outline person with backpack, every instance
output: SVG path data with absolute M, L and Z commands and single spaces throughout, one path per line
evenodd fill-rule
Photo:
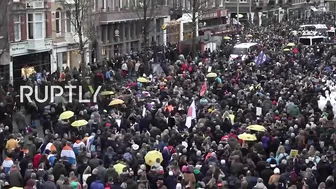
M 285 172 L 281 174 L 279 178 L 279 182 L 278 189 L 286 189 L 290 187 L 291 185 L 291 174 L 290 174 L 292 170 L 290 167 L 287 167 Z
M 277 152 L 276 153 L 276 158 L 278 165 L 279 163 L 279 161 L 280 163 L 282 159 L 286 159 L 288 155 L 285 151 L 285 150 L 284 146 L 280 145 L 278 148 Z

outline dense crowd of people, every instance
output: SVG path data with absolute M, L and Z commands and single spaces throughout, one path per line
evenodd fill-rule
M 150 67 L 156 66 L 162 69 L 152 69 L 150 75 L 140 56 L 130 55 L 87 66 L 86 71 L 90 77 L 86 78 L 80 70 L 65 70 L 50 77 L 41 77 L 39 83 L 32 78 L 26 79 L 29 85 L 42 85 L 51 81 L 57 81 L 61 85 L 73 83 L 87 87 L 92 92 L 99 86 L 103 86 L 97 102 L 83 103 L 77 101 L 70 103 L 66 101 L 66 96 L 58 102 L 45 104 L 17 101 L 18 96 L 13 88 L 4 84 L 1 90 L 0 117 L 0 138 L 3 142 L 0 149 L 3 153 L 1 159 L 0 188 L 20 187 L 27 189 L 113 189 L 117 188 L 136 189 L 194 189 L 198 188 L 219 189 L 336 189 L 336 165 L 334 116 L 336 107 L 334 77 L 336 73 L 333 46 L 323 43 L 307 47 L 297 44 L 297 36 L 291 35 L 290 31 L 297 29 L 298 24 L 308 22 L 329 23 L 331 16 L 327 13 L 322 13 L 311 18 L 262 26 L 249 26 L 226 38 L 219 49 L 212 52 L 206 51 L 193 57 L 188 54 L 179 55 L 175 48 L 167 48 L 160 65 L 154 64 L 156 58 L 148 59 Z M 255 51 L 250 52 L 244 61 L 239 57 L 230 62 L 228 58 L 237 38 L 241 42 L 257 42 L 261 47 Z M 290 51 L 283 52 L 288 43 L 295 43 Z M 260 61 L 258 57 L 262 51 L 267 58 Z M 36 131 L 42 128 L 43 137 Z M 13 131 L 14 124 L 18 129 L 18 133 Z M 90 97 L 90 91 L 84 95 Z M 27 123 L 27 116 L 31 122 Z

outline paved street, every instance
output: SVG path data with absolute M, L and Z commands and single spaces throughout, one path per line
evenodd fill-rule
M 37 132 L 39 137 L 44 136 L 44 132 L 42 126 L 41 127 L 39 121 L 38 120 L 38 125 L 36 129 L 32 130 Z M 13 121 L 12 120 L 13 128 L 13 132 L 14 134 L 19 132 L 17 124 Z M 24 118 L 26 118 L 26 122 L 28 126 L 31 126 L 31 117 L 32 116 L 28 115 Z M 25 135 L 25 139 L 26 138 L 30 135 Z

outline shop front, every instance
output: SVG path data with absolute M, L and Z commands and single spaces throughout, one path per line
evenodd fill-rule
M 14 86 L 19 86 L 22 81 L 23 83 L 22 69 L 28 67 L 33 67 L 36 72 L 37 73 L 41 73 L 44 71 L 50 72 L 51 70 L 51 66 L 52 58 L 51 53 L 52 45 L 51 41 L 47 40 L 44 43 L 43 47 L 32 50 L 29 46 L 28 41 L 15 43 L 10 44 L 10 52 L 11 60 L 10 64 L 11 64 L 9 72 L 10 72 L 11 78 L 12 83 L 13 82 Z
M 64 44 L 59 43 L 58 44 L 54 46 L 53 54 L 55 65 L 54 63 L 51 67 L 53 73 L 55 71 L 58 69 L 61 71 L 68 67 L 68 68 L 72 68 L 76 67 L 78 70 L 79 66 L 80 59 L 80 55 L 78 52 L 78 48 L 76 44 L 69 45 L 68 43 L 62 43 Z

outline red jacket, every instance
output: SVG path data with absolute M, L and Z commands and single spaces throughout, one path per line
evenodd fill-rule
M 40 160 L 42 156 L 42 154 L 36 154 L 34 157 L 33 162 L 33 166 L 36 170 L 38 168 Z

